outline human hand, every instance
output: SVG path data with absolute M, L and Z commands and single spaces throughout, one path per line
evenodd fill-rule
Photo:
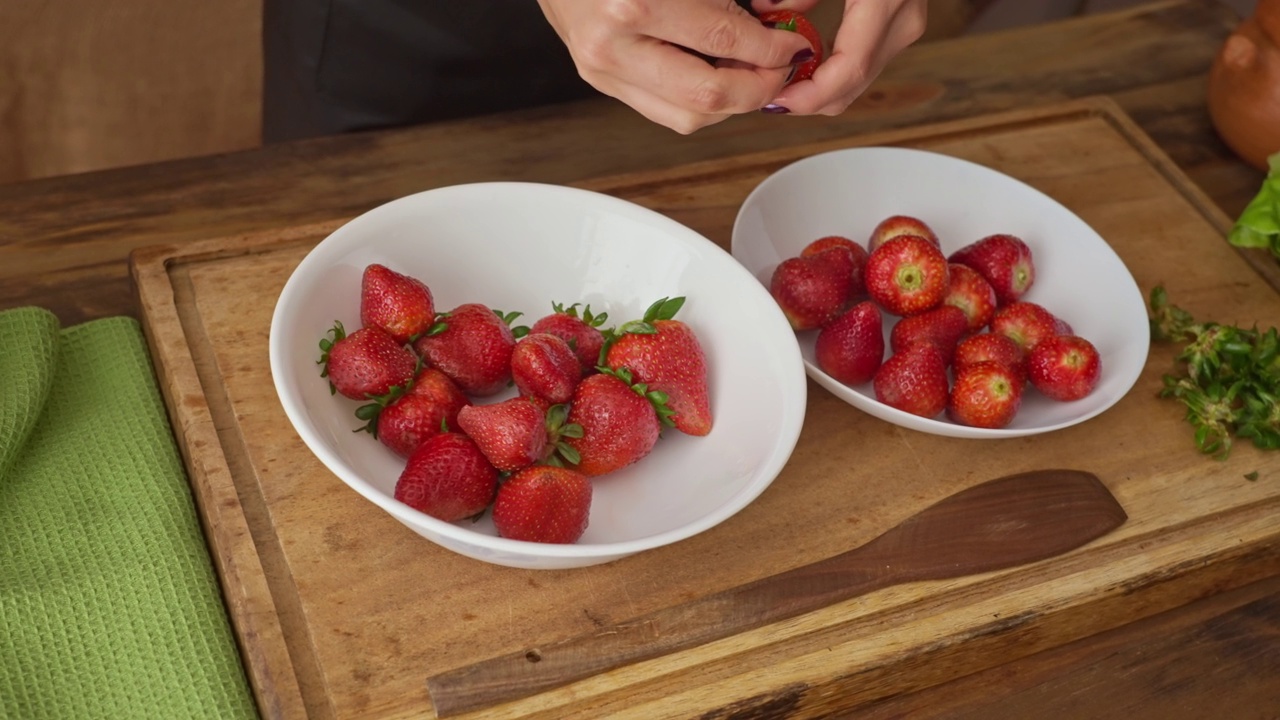
M 926 29 L 927 0 L 845 0 L 845 9 L 829 55 L 809 79 L 786 86 L 766 108 L 766 112 L 835 115 L 842 113 L 872 82 L 892 58 L 920 38 Z M 784 9 L 805 13 L 817 5 L 820 0 L 753 0 L 753 7 L 759 12 Z
M 649 119 L 685 135 L 735 114 L 758 110 L 774 99 L 784 84 L 792 65 L 805 59 L 812 50 L 804 38 L 794 33 L 767 28 L 732 0 L 538 0 L 544 14 L 568 48 L 582 78 L 598 90 L 629 105 Z M 722 60 L 713 65 L 686 50 Z

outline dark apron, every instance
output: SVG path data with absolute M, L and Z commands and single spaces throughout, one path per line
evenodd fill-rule
M 368 129 L 408 125 L 570 100 L 595 95 L 595 91 L 579 78 L 569 54 L 533 0 L 266 0 L 264 11 L 264 138 L 266 142 Z

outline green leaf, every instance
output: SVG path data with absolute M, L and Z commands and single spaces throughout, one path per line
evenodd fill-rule
M 1238 247 L 1255 248 L 1265 248 L 1280 259 L 1280 152 L 1268 157 L 1269 172 L 1257 194 L 1245 208 L 1234 224 L 1228 235 L 1229 243 Z

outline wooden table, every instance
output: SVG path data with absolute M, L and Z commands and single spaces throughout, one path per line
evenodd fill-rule
M 312 140 L 226 155 L 0 186 L 0 309 L 32 304 L 54 309 L 65 325 L 108 315 L 139 315 L 127 264 L 132 249 L 349 217 L 394 197 L 437 186 L 479 180 L 513 179 L 568 183 L 627 172 L 647 171 L 755 151 L 1097 95 L 1109 95 L 1228 216 L 1235 216 L 1256 191 L 1263 175 L 1235 159 L 1213 133 L 1203 102 L 1209 62 L 1238 18 L 1217 3 L 1184 0 L 1008 32 L 917 46 L 900 57 L 866 96 L 838 119 L 746 115 L 683 138 L 648 123 L 615 102 L 600 100 L 425 127 Z M 869 712 L 873 716 L 1024 717 L 1035 713 L 1066 717 L 1275 717 L 1280 710 L 1280 577 L 1207 597 L 1121 628 L 920 691 L 886 699 Z M 752 717 L 786 715 L 785 701 L 771 715 L 754 705 Z

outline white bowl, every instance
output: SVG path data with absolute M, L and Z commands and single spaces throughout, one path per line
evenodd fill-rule
M 781 260 L 798 254 L 807 243 L 825 235 L 843 235 L 865 246 L 872 229 L 884 218 L 898 214 L 915 216 L 932 226 L 946 255 L 988 234 L 1007 233 L 1021 237 L 1031 249 L 1037 278 L 1023 299 L 1043 305 L 1098 348 L 1103 371 L 1098 386 L 1088 397 L 1072 402 L 1056 402 L 1029 388 L 1011 425 L 1000 429 L 981 429 L 953 423 L 942 416 L 926 419 L 877 402 L 871 383 L 848 387 L 823 372 L 816 364 L 814 350 L 815 330 L 798 333 L 807 373 L 820 385 L 855 407 L 885 421 L 922 432 L 963 438 L 1002 438 L 1043 433 L 1081 423 L 1107 410 L 1129 391 L 1145 366 L 1149 345 L 1149 327 L 1144 298 L 1131 274 L 1107 242 L 1080 218 L 1044 193 L 997 171 L 969 161 L 923 150 L 887 147 L 865 147 L 823 153 L 794 162 L 769 176 L 749 194 L 739 211 L 732 233 L 732 254 L 767 288 L 773 270 Z M 884 314 L 886 344 L 896 317 Z
M 270 366 L 281 404 L 300 437 L 320 461 L 351 488 L 424 537 L 450 550 L 487 562 L 524 568 L 562 568 L 602 563 L 688 538 L 729 518 L 762 493 L 790 457 L 802 424 L 806 400 L 805 372 L 794 335 L 771 297 L 728 253 L 694 231 L 654 211 L 602 194 L 554 185 L 496 182 L 445 187 L 397 199 L 355 218 L 321 241 L 294 270 L 277 301 L 270 332 Z M 655 299 L 678 296 L 688 298 L 676 318 L 693 327 L 708 358 L 714 427 L 707 437 L 692 437 L 667 429 L 652 453 L 627 469 L 596 479 L 589 527 L 577 545 L 551 545 L 499 538 L 487 517 L 479 523 L 444 523 L 394 500 L 393 489 L 405 462 L 366 433 L 353 433 L 355 401 L 332 395 L 318 371 L 318 342 L 337 320 L 350 330 L 359 327 L 359 288 L 363 269 L 374 262 L 422 279 L 432 290 L 439 312 L 470 301 L 524 314 L 525 325 L 552 311 L 552 302 L 589 303 L 593 312 L 607 311 L 611 326 L 640 316 Z M 511 395 L 506 393 L 476 402 L 492 402 Z

